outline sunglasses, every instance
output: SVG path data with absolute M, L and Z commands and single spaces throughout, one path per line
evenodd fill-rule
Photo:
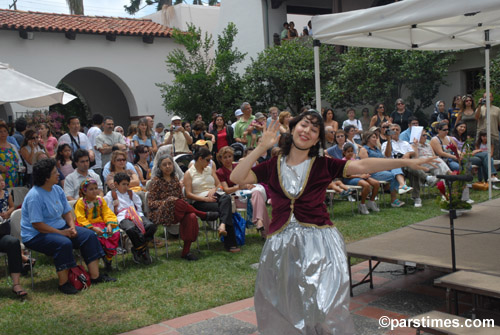
M 443 131 L 449 131 L 449 129 L 440 129 Z
M 123 158 L 122 158 L 116 159 L 117 162 L 122 162 L 127 160 Z
M 209 158 L 204 159 L 209 163 L 210 163 L 211 159 Z
M 147 154 L 150 152 L 148 151 L 144 151 L 139 153 L 143 154 Z
M 399 102 L 401 103 L 397 103 L 397 105 L 404 105 L 406 104 Z

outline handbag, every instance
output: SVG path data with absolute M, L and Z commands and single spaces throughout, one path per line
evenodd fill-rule
M 477 182 L 472 184 L 472 188 L 475 190 L 485 191 L 489 189 L 489 187 L 488 183 Z
M 69 269 L 68 277 L 69 283 L 73 286 L 78 290 L 87 289 L 91 286 L 91 279 L 89 273 L 84 269 L 82 265 L 77 265 L 77 266 Z
M 245 242 L 246 220 L 238 213 L 233 213 L 232 215 L 233 225 L 235 232 L 236 237 L 236 241 L 239 246 L 241 246 L 245 244 Z

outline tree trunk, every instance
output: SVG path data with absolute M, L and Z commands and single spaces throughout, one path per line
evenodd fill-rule
M 84 9 L 83 0 L 66 0 L 67 3 L 70 10 L 70 14 L 83 15 L 84 15 Z

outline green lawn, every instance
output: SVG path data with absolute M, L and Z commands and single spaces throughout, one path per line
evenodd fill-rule
M 180 259 L 180 246 L 176 239 L 169 242 L 169 259 L 165 258 L 165 248 L 159 249 L 159 259 L 149 266 L 135 265 L 128 254 L 126 260 L 126 268 L 122 267 L 120 255 L 120 270 L 112 273 L 119 282 L 97 285 L 75 296 L 66 296 L 58 292 L 56 275 L 51 260 L 40 254 L 35 256 L 38 260 L 35 270 L 35 290 L 28 289 L 29 298 L 23 302 L 16 299 L 5 276 L 5 261 L 0 262 L 0 323 L 0 334 L 113 334 L 127 331 L 202 310 L 247 298 L 253 295 L 256 271 L 249 266 L 258 262 L 263 242 L 253 229 L 249 231 L 246 243 L 238 255 L 225 252 L 220 242 L 215 241 L 211 232 L 210 250 L 206 248 L 204 232 L 200 229 L 200 261 L 190 262 Z M 406 206 L 398 209 L 381 207 L 381 212 L 364 216 L 351 214 L 350 202 L 344 201 L 335 201 L 334 221 L 344 236 L 347 243 L 395 229 L 442 214 L 435 203 L 436 194 L 423 199 L 423 208 L 414 208 L 412 200 L 408 199 Z M 488 193 L 471 191 L 471 196 L 476 202 L 487 200 Z M 22 283 L 26 288 L 30 288 L 30 277 L 22 277 Z M 494 196 L 500 196 L 500 191 L 494 191 Z M 160 228 L 157 236 L 162 236 L 163 232 Z

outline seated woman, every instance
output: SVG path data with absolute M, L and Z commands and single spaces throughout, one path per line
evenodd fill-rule
M 486 131 L 480 131 L 477 139 L 475 145 L 475 150 L 472 151 L 473 157 L 471 157 L 471 164 L 478 166 L 478 182 L 488 183 L 488 160 L 491 164 L 491 176 L 489 180 L 494 183 L 500 181 L 496 175 L 497 172 L 494 166 L 494 162 L 492 157 L 488 155 L 487 140 L 487 135 Z M 492 142 L 491 147 L 492 154 L 494 151 Z
M 171 156 L 167 154 L 163 154 L 158 157 L 154 175 L 150 185 L 147 198 L 150 211 L 149 217 L 155 224 L 168 226 L 180 223 L 179 231 L 180 237 L 184 242 L 184 247 L 180 257 L 190 261 L 195 261 L 199 259 L 189 251 L 192 242 L 196 241 L 199 229 L 197 216 L 204 220 L 213 221 L 217 219 L 219 215 L 217 212 L 203 212 L 196 209 L 186 202 L 185 198 L 182 193 L 182 187 L 179 181 L 175 166 L 176 164 Z
M 149 164 L 147 159 L 149 156 L 149 152 L 148 148 L 143 145 L 138 145 L 134 151 L 134 166 L 142 186 L 145 187 L 147 182 L 151 177 L 151 169 L 149 168 Z
M 22 254 L 20 243 L 18 239 L 10 235 L 10 217 L 14 209 L 14 204 L 12 198 L 9 194 L 8 190 L 5 187 L 5 182 L 2 176 L 0 174 L 0 252 L 3 252 L 7 254 L 8 262 L 8 266 L 12 281 L 13 282 L 12 291 L 20 298 L 25 297 L 27 293 L 20 284 L 20 276 L 24 268 L 23 264 L 26 260 L 28 263 L 30 260 Z M 29 268 L 29 262 L 28 264 L 28 270 Z
M 259 184 L 257 188 L 254 184 L 238 185 L 234 184 L 230 179 L 230 175 L 233 169 L 234 152 L 233 148 L 227 146 L 220 149 L 217 155 L 217 159 L 220 163 L 223 166 L 217 170 L 216 173 L 221 183 L 222 188 L 227 194 L 231 194 L 239 190 L 251 190 L 251 202 L 253 210 L 252 222 L 253 222 L 263 238 L 265 236 L 265 230 L 269 225 L 270 220 L 266 206 L 266 202 L 265 189 Z
M 206 147 L 201 147 L 194 153 L 195 164 L 190 167 L 184 175 L 184 181 L 186 197 L 194 201 L 193 206 L 197 209 L 203 211 L 218 211 L 221 223 L 219 227 L 219 234 L 225 236 L 224 241 L 224 246 L 228 252 L 238 252 L 241 250 L 237 247 L 235 231 L 232 220 L 232 212 L 231 197 L 224 193 L 216 193 L 220 186 L 220 182 L 215 172 L 215 170 L 209 167 L 212 156 L 210 151 Z
M 140 189 L 140 181 L 138 176 L 134 170 L 126 169 L 127 160 L 127 156 L 125 152 L 118 150 L 112 152 L 110 163 L 110 173 L 106 177 L 106 183 L 109 190 L 115 190 L 114 177 L 115 173 L 123 172 L 128 174 L 131 180 L 129 186 L 131 189 L 135 191 Z
M 393 207 L 402 207 L 405 203 L 396 198 L 400 189 L 403 189 L 405 185 L 405 179 L 404 174 L 401 168 L 397 168 L 389 171 L 382 171 L 374 173 L 370 176 L 374 179 L 380 181 L 386 181 L 390 183 L 391 205 Z M 386 158 L 378 147 L 378 135 L 372 131 L 364 132 L 363 139 L 364 146 L 360 150 L 359 155 L 360 159 L 373 158 Z
M 354 175 L 350 175 L 343 179 L 343 183 L 347 185 L 358 186 L 362 186 L 361 198 L 360 203 L 358 207 L 360 213 L 365 215 L 369 214 L 369 209 L 375 212 L 379 212 L 380 211 L 375 201 L 375 198 L 378 194 L 379 189 L 380 185 L 378 181 L 371 177 L 371 175 L 364 173 L 365 174 Z M 344 160 L 355 160 L 354 151 L 354 144 L 346 143 L 343 149 Z M 366 200 L 371 192 L 370 200 Z
M 77 266 L 73 254 L 73 248 L 80 249 L 81 254 L 87 266 L 93 284 L 117 280 L 99 272 L 99 259 L 105 255 L 96 235 L 90 230 L 80 227 L 76 227 L 70 207 L 63 190 L 57 185 L 59 176 L 56 167 L 56 161 L 52 159 L 46 159 L 38 162 L 33 167 L 33 178 L 35 186 L 29 191 L 23 203 L 21 223 L 21 233 L 22 241 L 26 247 L 53 257 L 59 281 L 59 290 L 66 294 L 75 294 L 79 292 L 68 282 L 68 276 L 69 268 Z
M 433 166 L 429 165 L 425 165 L 429 170 L 426 172 L 431 176 L 427 176 L 426 181 L 431 186 L 435 184 L 437 180 L 435 176 L 440 175 L 445 175 L 450 173 L 451 171 L 447 164 L 440 158 L 436 158 Z M 436 155 L 431 145 L 427 143 L 427 132 L 424 128 L 421 135 L 420 141 L 416 143 L 412 143 L 412 147 L 416 153 L 416 157 L 435 157 Z
M 346 141 L 346 135 L 344 131 L 345 130 L 340 129 L 336 131 L 335 136 L 335 140 L 336 144 L 331 147 L 327 149 L 327 155 L 333 158 L 342 159 L 343 157 L 343 147 Z
M 447 147 L 451 143 L 453 143 L 451 138 L 448 134 L 449 130 L 449 124 L 446 122 L 440 122 L 436 127 L 438 134 L 430 140 L 430 144 L 436 155 L 441 158 L 447 163 L 451 170 L 455 171 L 460 169 L 460 165 L 457 158 Z

